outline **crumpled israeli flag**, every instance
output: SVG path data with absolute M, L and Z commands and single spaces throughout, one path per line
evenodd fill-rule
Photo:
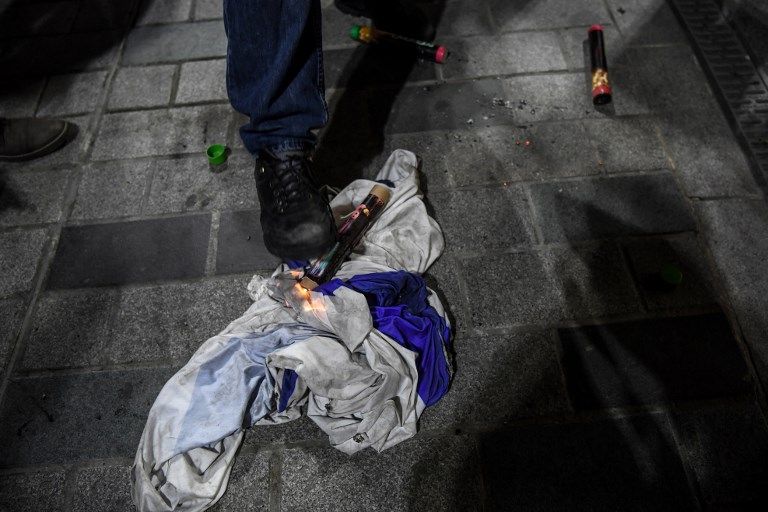
M 242 316 L 200 347 L 187 364 L 164 385 L 149 413 L 132 469 L 133 500 L 140 511 L 200 511 L 211 507 L 223 494 L 245 429 L 259 425 L 286 422 L 306 414 L 328 435 L 331 445 L 350 455 L 369 446 L 380 452 L 415 435 L 420 414 L 447 392 L 451 377 L 450 346 L 452 329 L 438 296 L 428 289 L 420 275 L 441 255 L 444 245 L 441 229 L 427 213 L 419 187 L 416 155 L 399 149 L 390 156 L 376 180 L 391 187 L 392 199 L 362 240 L 360 246 L 331 281 L 310 292 L 296 285 L 296 274 L 283 264 L 268 278 L 255 276 L 247 288 L 254 303 Z M 330 204 L 337 216 L 347 213 L 360 203 L 376 182 L 358 179 L 340 192 Z

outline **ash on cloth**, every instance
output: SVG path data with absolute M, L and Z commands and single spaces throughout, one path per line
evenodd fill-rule
M 290 421 L 306 414 L 328 435 L 330 444 L 349 455 L 368 447 L 382 451 L 415 435 L 420 414 L 444 395 L 451 380 L 450 348 L 451 328 L 442 304 L 420 276 L 439 256 L 445 246 L 440 228 L 427 213 L 419 187 L 415 154 L 399 149 L 392 154 L 376 178 L 389 186 L 392 195 L 388 205 L 333 280 L 310 292 L 297 284 L 295 272 L 283 264 L 268 278 L 254 276 L 247 289 L 254 302 L 242 316 L 200 347 L 187 364 L 165 384 L 150 411 L 132 468 L 133 500 L 140 511 L 202 511 L 215 504 L 225 491 L 235 456 L 247 428 Z M 337 216 L 347 213 L 363 200 L 375 182 L 357 179 L 330 202 Z

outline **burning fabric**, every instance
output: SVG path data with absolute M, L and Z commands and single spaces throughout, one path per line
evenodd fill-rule
M 205 342 L 182 369 L 165 384 L 150 411 L 132 469 L 133 499 L 140 511 L 202 511 L 214 504 L 224 493 L 237 450 L 248 427 L 292 421 L 305 413 L 328 435 L 331 445 L 350 455 L 369 446 L 380 452 L 415 435 L 420 414 L 446 394 L 451 377 L 449 355 L 451 329 L 442 304 L 420 276 L 441 254 L 444 240 L 438 224 L 428 216 L 418 185 L 415 154 L 400 149 L 391 155 L 376 179 L 390 188 L 391 199 L 349 259 L 342 266 L 334 278 L 310 291 L 296 284 L 299 274 L 282 264 L 270 278 L 255 276 L 248 287 L 253 306 L 218 335 Z M 330 203 L 336 215 L 354 210 L 375 183 L 359 179 L 348 186 Z

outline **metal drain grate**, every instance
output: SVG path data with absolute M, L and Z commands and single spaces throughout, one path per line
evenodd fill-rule
M 677 14 L 692 37 L 699 53 L 703 64 L 716 84 L 738 127 L 761 173 L 760 180 L 764 187 L 768 181 L 768 90 L 738 35 L 724 17 L 717 3 L 713 0 L 669 0 Z

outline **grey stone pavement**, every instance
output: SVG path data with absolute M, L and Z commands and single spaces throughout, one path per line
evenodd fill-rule
M 454 52 L 445 66 L 399 61 L 358 46 L 345 35 L 354 21 L 323 1 L 328 97 L 333 114 L 317 156 L 328 180 L 341 185 L 356 176 L 371 176 L 393 148 L 411 149 L 422 157 L 427 198 L 447 237 L 446 253 L 429 272 L 430 283 L 447 299 L 456 327 L 456 377 L 448 396 L 424 414 L 417 437 L 381 454 L 368 452 L 348 457 L 332 449 L 311 421 L 253 430 L 239 456 L 228 491 L 215 510 L 765 510 L 768 503 L 768 436 L 764 390 L 768 382 L 768 208 L 765 197 L 672 9 L 665 0 L 453 0 L 424 3 L 440 19 L 438 38 Z M 244 120 L 227 103 L 224 81 L 226 43 L 219 0 L 52 1 L 0 3 L 0 116 L 63 116 L 79 125 L 78 139 L 54 155 L 25 164 L 0 164 L 0 511 L 131 511 L 129 469 L 148 409 L 162 385 L 202 343 L 248 307 L 245 284 L 254 273 L 269 272 L 277 263 L 261 246 L 250 160 L 235 131 Z M 614 107 L 598 112 L 590 103 L 583 45 L 588 25 L 603 22 L 615 91 Z M 759 55 L 768 18 L 750 15 L 760 2 L 726 1 Z M 210 174 L 202 151 L 216 141 L 234 148 L 226 173 Z M 657 273 L 666 262 L 681 266 L 685 281 L 673 290 L 659 286 Z

